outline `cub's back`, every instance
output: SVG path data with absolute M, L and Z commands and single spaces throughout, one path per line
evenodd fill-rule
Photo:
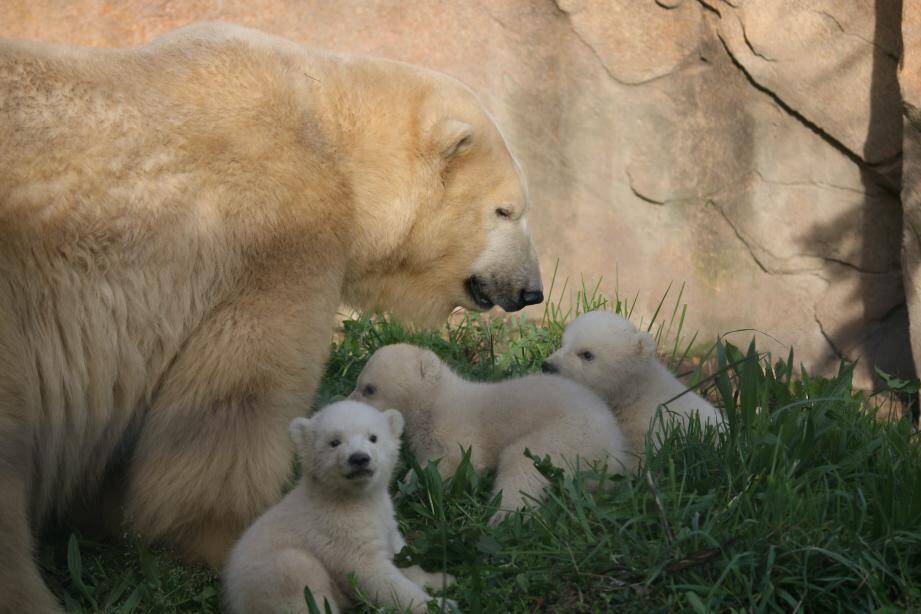
M 605 428 L 616 428 L 616 422 L 604 402 L 594 393 L 584 386 L 559 376 L 551 375 L 529 375 L 494 383 L 481 384 L 477 409 L 480 424 L 486 425 L 484 435 L 490 439 L 514 440 L 536 430 L 550 429 L 571 430 L 570 425 Z

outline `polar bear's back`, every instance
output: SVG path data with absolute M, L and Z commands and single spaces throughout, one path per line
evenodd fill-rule
M 657 359 L 649 362 L 648 373 L 641 379 L 642 385 L 636 398 L 617 409 L 617 415 L 624 430 L 635 448 L 642 450 L 647 433 L 652 427 L 654 435 L 660 431 L 662 423 L 654 422 L 659 407 L 664 406 L 663 415 L 666 420 L 674 420 L 685 422 L 694 414 L 699 415 L 700 424 L 722 425 L 723 420 L 718 410 L 710 403 L 679 380 L 662 364 Z
M 0 251 L 5 299 L 0 301 L 0 360 L 24 355 L 20 374 L 0 373 L 0 388 L 28 390 L 18 394 L 31 400 L 19 410 L 43 432 L 33 499 L 37 517 L 45 517 L 54 506 L 63 507 L 79 482 L 90 493 L 144 401 L 149 402 L 161 378 L 188 337 L 210 310 L 224 299 L 245 265 L 246 245 L 235 244 L 235 237 L 259 237 L 259 223 L 268 223 L 288 188 L 301 199 L 305 193 L 304 158 L 321 152 L 276 142 L 293 116 L 282 79 L 284 73 L 275 56 L 232 42 L 184 46 L 168 41 L 134 50 L 93 50 L 67 46 L 0 40 Z M 249 198 L 260 205 L 258 215 L 239 215 L 241 204 L 269 182 L 276 198 Z M 313 187 L 340 183 L 314 176 Z M 184 35 L 192 39 L 203 30 L 192 28 Z M 299 177 L 295 183 L 283 181 L 281 175 Z
M 587 388 L 571 380 L 556 375 L 529 375 L 496 383 L 480 384 L 475 399 L 485 449 L 499 449 L 513 441 L 528 447 L 536 454 L 551 453 L 555 460 L 563 458 L 571 461 L 578 457 L 600 460 L 608 452 L 625 465 L 631 465 L 629 446 L 615 418 L 603 400 Z

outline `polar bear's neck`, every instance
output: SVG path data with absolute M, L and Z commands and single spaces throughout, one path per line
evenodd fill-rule
M 637 365 L 627 374 L 623 374 L 617 378 L 612 378 L 612 381 L 602 386 L 604 399 L 611 409 L 616 413 L 635 406 L 652 392 L 651 387 L 659 375 L 659 362 L 654 360 L 644 364 Z
M 467 380 L 452 372 L 447 369 L 443 376 L 432 404 L 437 411 L 444 411 L 448 408 L 455 412 L 462 411 L 483 406 L 483 402 L 490 393 L 490 383 Z M 471 412 L 470 418 L 474 418 L 475 412 Z
M 305 474 L 295 489 L 299 497 L 311 507 L 323 507 L 334 506 L 338 509 L 352 505 L 359 506 L 368 506 L 369 502 L 390 497 L 387 490 L 390 480 L 389 471 L 386 479 L 381 479 L 370 488 L 358 491 L 342 488 L 331 488 L 329 484 L 321 482 L 312 474 Z
M 606 390 L 606 400 L 614 412 L 619 415 L 623 411 L 635 412 L 641 410 L 652 416 L 660 405 L 686 391 L 687 387 L 670 372 L 665 365 L 654 359 L 639 368 L 617 387 Z
M 400 408 L 407 423 L 407 431 L 413 451 L 436 449 L 440 444 L 436 441 L 440 428 L 444 426 L 445 421 L 456 417 L 458 413 L 465 412 L 468 408 L 481 406 L 480 395 L 486 393 L 486 384 L 465 380 L 447 368 L 443 368 L 439 376 L 437 383 L 431 390 L 419 391 L 408 399 L 405 407 Z M 465 419 L 478 420 L 478 412 L 469 412 L 469 416 L 465 413 Z

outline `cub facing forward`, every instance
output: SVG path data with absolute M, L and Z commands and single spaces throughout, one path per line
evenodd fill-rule
M 634 464 L 628 445 L 615 419 L 602 400 L 585 387 L 558 376 L 535 375 L 493 383 L 479 383 L 465 380 L 453 372 L 430 350 L 406 344 L 397 344 L 381 348 L 373 355 L 358 378 L 357 387 L 350 398 L 366 402 L 379 408 L 398 407 L 406 419 L 407 443 L 422 463 L 440 458 L 439 470 L 443 477 L 453 474 L 462 458 L 462 448 L 471 447 L 471 460 L 476 469 L 496 468 L 495 493 L 502 492 L 502 512 L 492 520 L 499 521 L 511 510 L 521 507 L 527 499 L 539 497 L 547 482 L 523 453 L 526 447 L 539 456 L 548 455 L 559 466 L 574 462 L 578 456 L 583 462 L 607 462 L 610 470 L 619 471 Z
M 576 318 L 565 329 L 560 349 L 553 353 L 542 365 L 542 372 L 561 375 L 587 386 L 601 396 L 613 411 L 634 449 L 640 452 L 644 447 L 644 439 L 659 406 L 667 401 L 666 410 L 685 421 L 692 413 L 699 413 L 701 423 L 720 424 L 722 420 L 718 411 L 699 395 L 690 391 L 657 359 L 655 342 L 649 334 L 639 330 L 625 318 L 607 311 L 593 311 Z
M 335 612 L 349 604 L 347 575 L 354 572 L 360 592 L 376 603 L 424 613 L 431 598 L 422 587 L 440 588 L 454 580 L 445 574 L 430 574 L 417 567 L 398 569 L 392 559 L 405 545 L 394 518 L 394 510 L 387 489 L 398 454 L 404 419 L 397 410 L 379 411 L 367 405 L 349 400 L 327 406 L 311 418 L 295 418 L 288 431 L 300 454 L 305 473 L 298 485 L 280 502 L 258 519 L 245 533 L 231 553 L 224 574 L 225 600 L 231 612 L 243 614 L 308 612 L 303 589 L 308 585 L 322 611 L 324 598 Z

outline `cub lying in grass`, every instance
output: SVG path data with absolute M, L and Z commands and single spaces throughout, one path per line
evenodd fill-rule
M 299 613 L 308 611 L 303 588 L 309 586 L 322 612 L 325 598 L 334 612 L 349 605 L 347 575 L 354 572 L 359 590 L 373 602 L 424 613 L 431 598 L 422 587 L 441 588 L 454 580 L 446 574 L 430 574 L 417 567 L 398 569 L 392 560 L 405 544 L 394 518 L 393 506 L 387 489 L 398 454 L 403 418 L 397 410 L 381 412 L 360 402 L 344 401 L 329 405 L 311 418 L 295 418 L 288 431 L 300 454 L 305 473 L 295 489 L 258 519 L 244 534 L 231 553 L 224 574 L 225 597 L 229 611 L 240 614 Z
M 462 448 L 471 447 L 471 461 L 476 469 L 496 468 L 495 493 L 502 492 L 502 512 L 493 517 L 494 524 L 529 499 L 540 497 L 546 481 L 523 453 L 526 448 L 538 456 L 549 455 L 557 466 L 574 463 L 578 457 L 583 464 L 602 461 L 615 473 L 633 466 L 634 459 L 616 420 L 602 400 L 585 387 L 559 376 L 535 375 L 493 383 L 478 383 L 465 380 L 453 372 L 430 350 L 405 344 L 382 347 L 372 356 L 359 377 L 357 386 L 351 397 L 381 408 L 397 407 L 406 419 L 407 444 L 421 463 L 440 458 L 439 471 L 445 477 L 455 471 L 462 457 Z
M 600 395 L 607 403 L 616 416 L 634 450 L 643 451 L 646 434 L 659 406 L 667 401 L 666 411 L 686 420 L 694 412 L 699 413 L 701 423 L 722 424 L 722 419 L 718 411 L 699 395 L 690 391 L 657 359 L 655 342 L 649 334 L 639 330 L 625 318 L 607 311 L 594 311 L 582 315 L 568 324 L 563 334 L 561 348 L 552 354 L 542 365 L 542 372 L 562 375 L 586 386 Z

